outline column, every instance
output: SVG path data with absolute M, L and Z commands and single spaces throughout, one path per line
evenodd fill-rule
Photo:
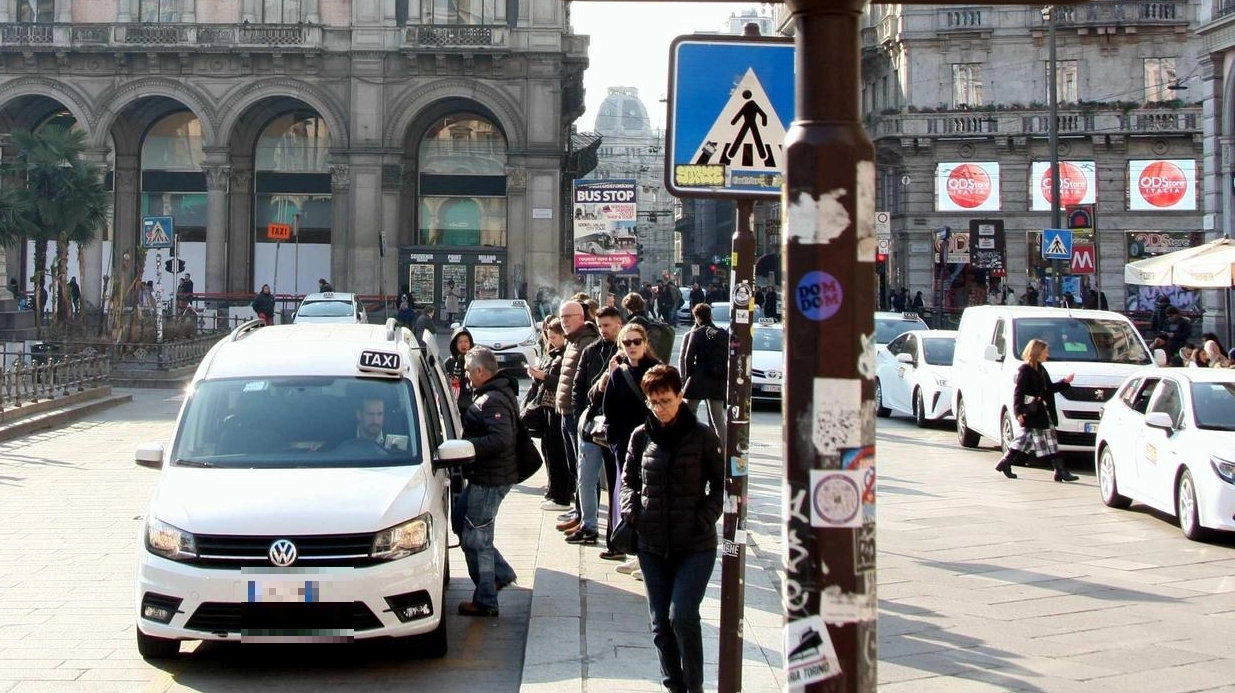
M 389 286 L 390 276 L 384 272 L 379 251 L 379 235 L 383 222 L 381 203 L 381 161 L 368 154 L 361 156 L 353 154 L 349 160 L 348 220 L 350 230 L 346 252 L 347 264 L 345 271 L 348 289 L 340 289 L 365 294 L 376 294 Z
M 400 225 L 399 220 L 400 206 L 404 175 L 403 166 L 397 162 L 401 159 L 396 155 L 388 159 L 396 163 L 384 164 L 382 168 L 381 213 L 381 229 L 384 233 L 385 245 L 385 255 L 381 260 L 385 287 L 384 291 L 388 294 L 396 294 L 408 278 L 399 274 Z
M 231 167 L 225 163 L 227 154 L 225 150 L 219 152 L 207 152 L 207 163 L 203 168 L 206 177 L 207 193 L 206 268 L 204 284 L 199 291 L 209 293 L 221 292 L 226 289 L 227 261 L 228 193 L 231 174 Z
M 534 250 L 536 246 L 532 224 L 528 187 L 529 172 L 522 156 L 509 156 L 506 171 L 506 214 L 505 225 L 506 249 L 504 287 L 504 296 L 515 297 L 519 281 L 528 281 L 531 286 L 529 269 L 533 261 Z
M 233 157 L 228 185 L 226 211 L 229 224 L 225 231 L 226 245 L 224 255 L 226 259 L 225 278 L 225 291 L 247 293 L 253 292 L 251 266 L 253 251 L 252 207 L 253 181 L 252 161 L 251 157 Z
M 106 272 L 111 272 L 103 267 L 104 259 L 103 247 L 106 233 L 105 229 L 100 229 L 93 239 L 85 244 L 79 244 L 79 253 L 83 259 L 83 269 L 80 281 L 83 304 L 100 305 L 102 294 L 102 275 Z M 84 161 L 97 167 L 99 178 L 103 179 L 107 171 L 106 164 L 107 149 L 93 149 L 85 152 L 82 157 Z
M 110 264 L 109 292 L 111 286 L 117 286 L 124 292 L 145 268 L 135 266 L 137 242 L 141 227 L 139 212 L 139 171 L 138 157 L 133 155 L 116 155 L 114 162 L 114 196 L 113 257 Z
M 332 197 L 331 206 L 332 217 L 331 232 L 331 276 L 327 278 L 335 288 L 341 291 L 349 291 L 348 276 L 348 255 L 351 250 L 350 209 L 350 166 L 346 164 L 330 164 Z

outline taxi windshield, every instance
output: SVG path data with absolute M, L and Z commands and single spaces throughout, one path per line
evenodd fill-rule
M 953 365 L 955 342 L 955 338 L 924 338 L 922 343 L 925 361 L 928 365 L 949 366 Z
M 779 329 L 765 329 L 755 328 L 752 334 L 752 351 L 783 351 L 783 331 Z
M 528 327 L 532 325 L 526 308 L 504 307 L 485 307 L 475 309 L 468 312 L 464 323 L 465 327 L 472 328 L 505 328 Z
M 878 344 L 887 344 L 904 332 L 921 329 L 927 329 L 926 325 L 919 319 L 887 318 L 875 318 L 875 324 L 876 336 L 874 341 Z
M 1198 428 L 1223 431 L 1235 431 L 1235 383 L 1225 382 L 1198 382 L 1191 385 L 1195 418 Z
M 351 301 L 324 300 L 305 303 L 301 306 L 297 314 L 300 317 L 342 317 L 351 316 L 355 313 Z
M 419 418 L 410 384 L 404 379 L 388 379 L 316 376 L 312 377 L 256 377 L 201 381 L 188 397 L 172 455 L 172 465 L 239 468 L 336 467 L 375 467 L 419 465 L 423 456 L 420 447 Z

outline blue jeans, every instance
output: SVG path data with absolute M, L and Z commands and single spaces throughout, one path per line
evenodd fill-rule
M 598 531 L 599 486 L 600 475 L 604 469 L 604 452 L 600 445 L 580 440 L 580 446 L 578 480 L 578 500 L 580 508 L 581 527 L 589 531 Z
M 494 545 L 495 520 L 502 501 L 512 486 L 485 486 L 468 483 L 452 511 L 452 523 L 465 556 L 469 575 L 476 586 L 472 600 L 477 605 L 492 608 L 498 608 L 497 585 L 515 582 L 516 576 L 513 569 Z
M 663 686 L 676 693 L 694 693 L 703 690 L 703 652 L 699 609 L 715 565 L 716 555 L 714 550 L 667 557 L 639 550 L 638 557 L 649 605 L 654 644 L 659 656 Z

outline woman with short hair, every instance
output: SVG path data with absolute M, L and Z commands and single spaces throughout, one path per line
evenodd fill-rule
M 1009 443 L 1008 450 L 996 466 L 996 470 L 1013 479 L 1018 477 L 1011 470 L 1012 464 L 1026 461 L 1029 455 L 1052 462 L 1055 482 L 1078 480 L 1067 469 L 1060 453 L 1055 428 L 1058 418 L 1053 394 L 1070 388 L 1074 375 L 1069 374 L 1059 381 L 1052 382 L 1043 364 L 1049 357 L 1049 345 L 1041 339 L 1030 339 L 1021 354 L 1023 363 L 1017 372 L 1013 403 L 1014 413 L 1021 429 L 1019 436 Z

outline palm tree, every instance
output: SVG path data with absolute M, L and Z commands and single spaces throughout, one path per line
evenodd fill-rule
M 69 243 L 86 244 L 93 240 L 107 223 L 111 202 L 110 193 L 104 188 L 100 168 L 81 160 L 87 146 L 85 133 L 81 130 L 50 123 L 34 132 L 16 130 L 10 137 L 18 153 L 12 162 L 6 161 L 0 169 L 11 203 L 6 206 L 0 200 L 0 240 L 10 244 L 25 236 L 35 241 L 34 269 L 36 321 L 41 320 L 44 279 L 47 275 L 47 243 L 55 242 L 55 259 L 52 278 L 55 295 L 63 298 L 57 302 L 57 322 L 67 319 L 70 309 L 67 297 L 67 262 Z

